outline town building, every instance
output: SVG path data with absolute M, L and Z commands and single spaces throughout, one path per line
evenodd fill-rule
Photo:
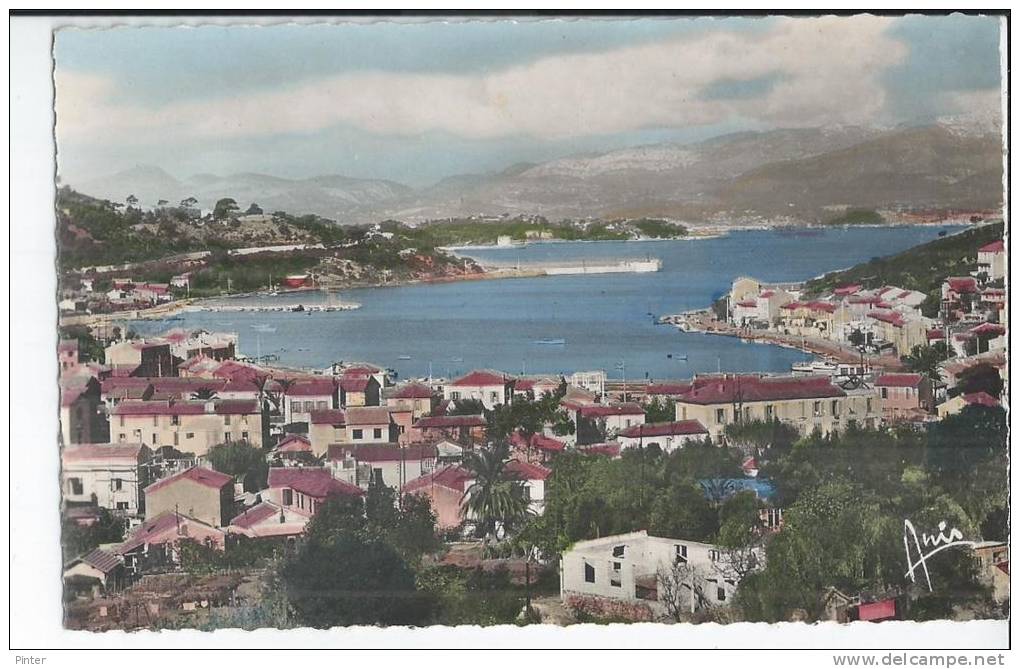
M 992 282 L 1001 280 L 1005 278 L 1006 266 L 1006 260 L 1005 245 L 1003 240 L 998 240 L 978 248 L 977 265 L 977 274 L 984 275 L 986 281 Z
M 723 374 L 699 376 L 693 380 L 691 390 L 676 399 L 676 417 L 677 421 L 696 420 L 706 427 L 713 440 L 722 440 L 726 426 L 739 422 L 780 420 L 795 427 L 804 435 L 816 429 L 825 434 L 844 428 L 852 419 L 861 425 L 877 424 L 880 414 L 880 407 L 877 395 L 873 390 L 851 396 L 826 376 L 772 376 Z
M 393 444 L 366 444 L 355 446 L 339 446 L 330 450 L 329 459 L 336 462 L 352 458 L 358 469 L 354 483 L 366 489 L 371 482 L 388 486 L 399 490 L 405 483 L 435 470 L 438 456 L 438 449 L 432 445 L 412 445 L 404 447 Z
M 420 383 L 408 383 L 394 389 L 386 396 L 385 404 L 389 411 L 391 418 L 396 426 L 401 440 L 406 440 L 406 434 L 413 426 L 415 421 L 431 413 L 432 409 L 432 389 L 425 385 Z
M 450 464 L 412 480 L 402 487 L 403 494 L 418 494 L 427 498 L 436 516 L 436 525 L 439 530 L 447 530 L 461 526 L 464 520 L 462 509 L 462 500 L 474 476 L 472 472 L 456 464 Z
M 63 444 L 100 442 L 109 440 L 108 422 L 104 413 L 100 411 L 101 398 L 101 385 L 95 377 L 82 374 L 60 377 L 60 436 Z
M 371 407 L 350 407 L 346 409 L 346 416 L 347 442 L 352 444 L 371 443 L 389 443 L 395 441 L 397 436 L 397 427 L 391 420 L 389 409 L 384 406 L 375 406 Z
M 487 422 L 484 416 L 480 415 L 437 415 L 424 417 L 415 422 L 408 439 L 411 443 L 423 442 L 433 442 L 444 439 L 448 439 L 467 446 L 485 443 Z
M 273 390 L 281 395 L 284 406 L 284 420 L 286 424 L 301 422 L 309 423 L 311 411 L 338 408 L 339 404 L 337 383 L 332 377 L 304 377 L 281 382 L 277 381 L 270 382 Z
M 545 483 L 551 474 L 552 470 L 539 464 L 531 463 L 517 459 L 512 459 L 505 464 L 504 473 L 509 479 L 519 481 L 523 487 L 529 502 L 528 509 L 531 514 L 540 515 L 544 512 L 545 504 Z
M 269 501 L 262 501 L 254 506 L 245 509 L 232 519 L 226 530 L 229 534 L 241 535 L 255 539 L 290 539 L 302 534 L 310 518 L 308 514 L 299 512 L 293 508 L 282 507 Z
M 514 379 L 506 374 L 501 372 L 488 370 L 475 370 L 444 385 L 444 398 L 455 401 L 474 400 L 481 402 L 485 409 L 492 410 L 497 406 L 511 403 L 513 394 Z
M 111 412 L 110 436 L 112 442 L 146 442 L 153 448 L 168 446 L 200 456 L 205 454 L 215 445 L 230 442 L 245 442 L 257 448 L 262 448 L 262 413 L 255 401 L 244 400 L 188 401 L 149 401 L 123 400 Z
M 345 375 L 339 380 L 340 403 L 344 408 L 351 407 L 380 406 L 380 393 L 381 387 L 378 381 L 374 376 L 366 375 Z
M 317 457 L 323 456 L 332 444 L 342 444 L 348 442 L 348 436 L 346 414 L 342 409 L 327 409 L 323 410 L 315 410 L 310 413 L 309 430 L 309 440 L 313 454 Z
M 664 578 L 670 579 L 674 565 L 683 570 L 683 578 L 688 585 L 678 588 L 683 595 L 679 603 L 693 612 L 698 608 L 729 605 L 738 586 L 737 574 L 728 566 L 725 552 L 716 546 L 682 539 L 650 536 L 643 531 L 578 542 L 562 555 L 560 562 L 561 600 L 570 609 L 583 609 L 590 601 L 599 602 L 622 614 L 645 620 L 660 619 L 666 615 Z M 691 598 L 691 583 L 698 596 Z
M 645 447 L 659 447 L 664 453 L 669 453 L 678 448 L 683 448 L 688 442 L 709 439 L 709 432 L 698 420 L 685 420 L 662 423 L 644 423 L 621 430 L 616 436 L 616 440 L 622 449 Z
M 61 480 L 64 501 L 68 503 L 91 503 L 122 514 L 136 515 L 144 511 L 144 498 L 141 492 L 148 482 L 147 470 L 144 466 L 151 456 L 151 451 L 143 444 L 72 444 L 61 450 Z
M 127 571 L 121 557 L 105 550 L 97 548 L 84 555 L 74 559 L 64 566 L 63 579 L 68 591 L 73 593 L 90 594 L 94 598 L 103 594 L 119 591 L 127 585 Z
M 278 507 L 313 516 L 328 499 L 338 496 L 363 496 L 361 488 L 335 478 L 327 468 L 319 467 L 273 467 L 269 469 L 267 499 Z
M 233 516 L 234 490 L 234 480 L 232 476 L 206 468 L 195 466 L 151 484 L 144 489 L 145 516 L 147 521 L 154 519 L 168 512 L 180 513 L 214 527 L 226 526 Z
M 78 369 L 80 363 L 79 346 L 78 340 L 74 339 L 61 339 L 58 344 L 58 364 L 61 375 L 73 372 Z
M 934 392 L 931 380 L 926 375 L 915 373 L 889 373 L 877 376 L 874 385 L 879 394 L 883 419 L 892 420 L 918 417 L 918 415 L 930 414 L 934 409 Z
M 167 566 L 180 565 L 180 541 L 191 541 L 221 550 L 225 550 L 226 532 L 212 525 L 178 512 L 167 511 L 149 519 L 131 531 L 121 544 L 111 547 L 107 550 L 123 559 L 128 574 L 138 574 L 150 569 L 162 569 Z

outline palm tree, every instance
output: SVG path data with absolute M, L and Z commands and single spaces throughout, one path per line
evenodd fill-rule
M 468 452 L 464 456 L 463 465 L 474 474 L 474 481 L 465 491 L 461 501 L 462 509 L 477 518 L 478 532 L 487 539 L 496 534 L 498 527 L 508 532 L 521 525 L 529 513 L 529 502 L 526 490 L 520 482 L 509 477 L 506 471 L 509 449 L 505 444 Z
M 276 382 L 280 388 L 280 399 L 279 408 L 285 417 L 286 415 L 286 397 L 288 392 L 296 383 L 296 379 L 290 378 L 281 378 L 276 380 Z

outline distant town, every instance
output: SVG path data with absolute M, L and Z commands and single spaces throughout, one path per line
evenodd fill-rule
M 726 297 L 703 310 L 659 317 L 677 328 L 801 349 L 816 356 L 783 374 L 721 373 L 649 382 L 598 369 L 557 376 L 478 368 L 460 376 L 399 379 L 375 361 L 336 363 L 325 369 L 292 369 L 240 348 L 237 333 L 175 327 L 143 337 L 102 314 L 146 311 L 188 296 L 195 275 L 184 270 L 161 282 L 137 278 L 148 266 L 79 267 L 64 275 L 59 343 L 62 513 L 66 626 L 85 630 L 376 625 L 783 621 L 1004 618 L 1008 615 L 1009 587 L 1006 417 L 1008 391 L 1006 255 L 1000 224 L 974 229 L 999 238 L 978 244 L 965 234 L 932 243 L 929 255 L 951 243 L 958 271 L 929 277 L 937 292 L 886 283 L 871 267 L 812 282 L 778 284 L 736 276 Z M 904 519 L 928 535 L 953 526 L 972 544 L 930 559 L 926 581 L 905 574 Z M 312 240 L 299 246 L 251 249 L 267 266 L 252 290 L 269 291 L 310 286 L 313 274 L 273 266 L 273 254 L 317 252 Z M 459 273 L 476 271 L 469 260 L 440 256 Z M 202 264 L 207 256 L 190 251 L 176 262 Z M 367 233 L 389 241 L 385 227 Z

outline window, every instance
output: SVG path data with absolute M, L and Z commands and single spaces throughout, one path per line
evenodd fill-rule
M 716 409 L 716 422 L 721 424 L 725 422 L 725 409 L 719 408 L 721 409 Z
M 813 415 L 817 417 L 822 415 L 822 401 L 815 401 L 813 404 Z
M 116 505 L 116 509 L 120 511 L 126 511 L 130 508 L 128 502 L 117 502 Z
M 70 493 L 74 495 L 83 495 L 83 484 L 81 478 L 70 478 L 68 482 Z
M 126 434 L 124 433 L 119 433 L 119 441 L 122 442 L 126 441 Z
M 327 409 L 327 402 L 323 400 L 321 400 L 316 402 L 316 408 L 322 410 Z
M 451 391 L 451 399 L 455 401 L 457 401 L 461 399 L 461 397 L 460 392 L 456 391 Z
M 119 478 L 115 478 L 111 480 L 111 490 L 116 491 L 121 491 L 123 488 L 123 480 Z
M 189 432 L 185 434 L 187 440 L 188 439 L 192 439 L 194 438 L 194 434 L 193 432 Z
M 176 415 L 176 414 L 171 416 L 171 425 L 175 425 L 176 426 L 180 424 L 180 419 L 179 415 Z
M 228 431 L 224 433 L 224 438 L 226 442 L 228 442 L 232 441 L 232 433 Z
M 872 398 L 868 397 L 867 399 L 866 397 L 866 412 L 871 414 L 872 410 Z
M 721 587 L 717 587 L 717 600 L 721 602 L 726 600 L 726 592 L 725 588 L 720 586 Z
M 622 564 L 619 562 L 612 562 L 612 571 L 610 577 L 610 585 L 613 587 L 622 587 L 622 579 L 621 574 Z
M 775 418 L 775 409 L 774 405 L 768 404 L 765 407 L 765 418 L 770 421 Z
M 224 418 L 224 425 L 228 425 L 227 426 L 231 425 L 231 416 L 229 415 L 225 415 Z
M 676 560 L 680 563 L 687 563 L 687 545 L 675 545 Z
M 158 426 L 158 418 L 155 414 L 153 417 L 153 426 Z
M 586 562 L 585 561 L 584 568 L 584 578 L 585 582 L 592 583 L 596 583 L 595 571 L 594 566 Z
M 491 392 L 490 394 L 490 398 L 491 402 L 496 403 L 500 402 L 499 401 L 499 394 L 496 392 Z
M 612 554 L 614 558 L 621 558 L 625 557 L 625 552 L 626 546 L 624 545 L 614 546 Z
M 153 433 L 152 436 L 151 445 L 156 446 L 158 441 L 158 437 L 157 433 Z
M 125 420 L 123 415 L 122 414 L 119 418 L 119 423 L 120 427 L 124 427 L 125 423 Z
M 289 506 L 293 504 L 293 491 L 290 489 L 284 489 L 282 492 L 282 500 L 284 506 Z
M 840 412 L 839 409 L 839 404 L 838 400 L 831 400 L 831 413 L 834 417 L 838 417 Z
M 372 472 L 372 476 L 373 480 L 376 485 L 383 485 L 383 470 L 380 468 L 373 468 Z
M 179 445 L 179 433 L 175 432 L 173 434 L 173 445 L 175 446 Z
M 247 431 L 243 431 L 242 434 L 242 440 L 246 442 L 249 440 L 249 432 Z
M 684 406 L 682 408 L 682 420 L 686 420 L 688 419 L 687 408 L 688 407 Z
M 720 556 L 719 551 L 715 549 L 709 549 L 709 559 L 713 562 L 717 562 Z
M 375 428 L 373 431 L 373 435 L 374 439 L 381 439 L 382 437 L 382 429 L 380 428 Z
M 888 389 L 884 387 L 882 388 L 881 389 L 881 398 L 884 399 L 888 399 Z
M 363 438 L 363 430 L 361 429 L 354 429 L 352 432 L 352 436 L 354 440 L 359 440 Z

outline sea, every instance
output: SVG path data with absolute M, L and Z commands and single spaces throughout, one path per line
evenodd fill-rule
M 176 326 L 238 333 L 240 351 L 250 356 L 274 355 L 283 366 L 323 369 L 334 363 L 367 361 L 392 370 L 398 378 L 451 377 L 475 368 L 492 368 L 515 374 L 567 374 L 578 371 L 605 370 L 610 379 L 636 381 L 690 378 L 694 373 L 755 371 L 782 372 L 811 356 L 795 350 L 767 344 L 747 343 L 737 338 L 686 332 L 656 322 L 660 316 L 706 307 L 727 291 L 734 277 L 745 275 L 769 282 L 801 281 L 876 257 L 888 255 L 963 229 L 957 226 L 894 226 L 886 227 L 790 228 L 733 231 L 717 237 L 654 241 L 535 243 L 522 248 L 477 248 L 458 251 L 490 266 L 524 266 L 535 263 L 569 263 L 660 258 L 661 272 L 554 276 L 354 289 L 327 297 L 321 292 L 226 298 L 217 301 L 228 304 L 319 304 L 328 300 L 361 303 L 358 310 L 314 313 L 268 312 L 185 312 L 175 321 L 135 321 L 127 324 L 141 335 L 153 335 Z

